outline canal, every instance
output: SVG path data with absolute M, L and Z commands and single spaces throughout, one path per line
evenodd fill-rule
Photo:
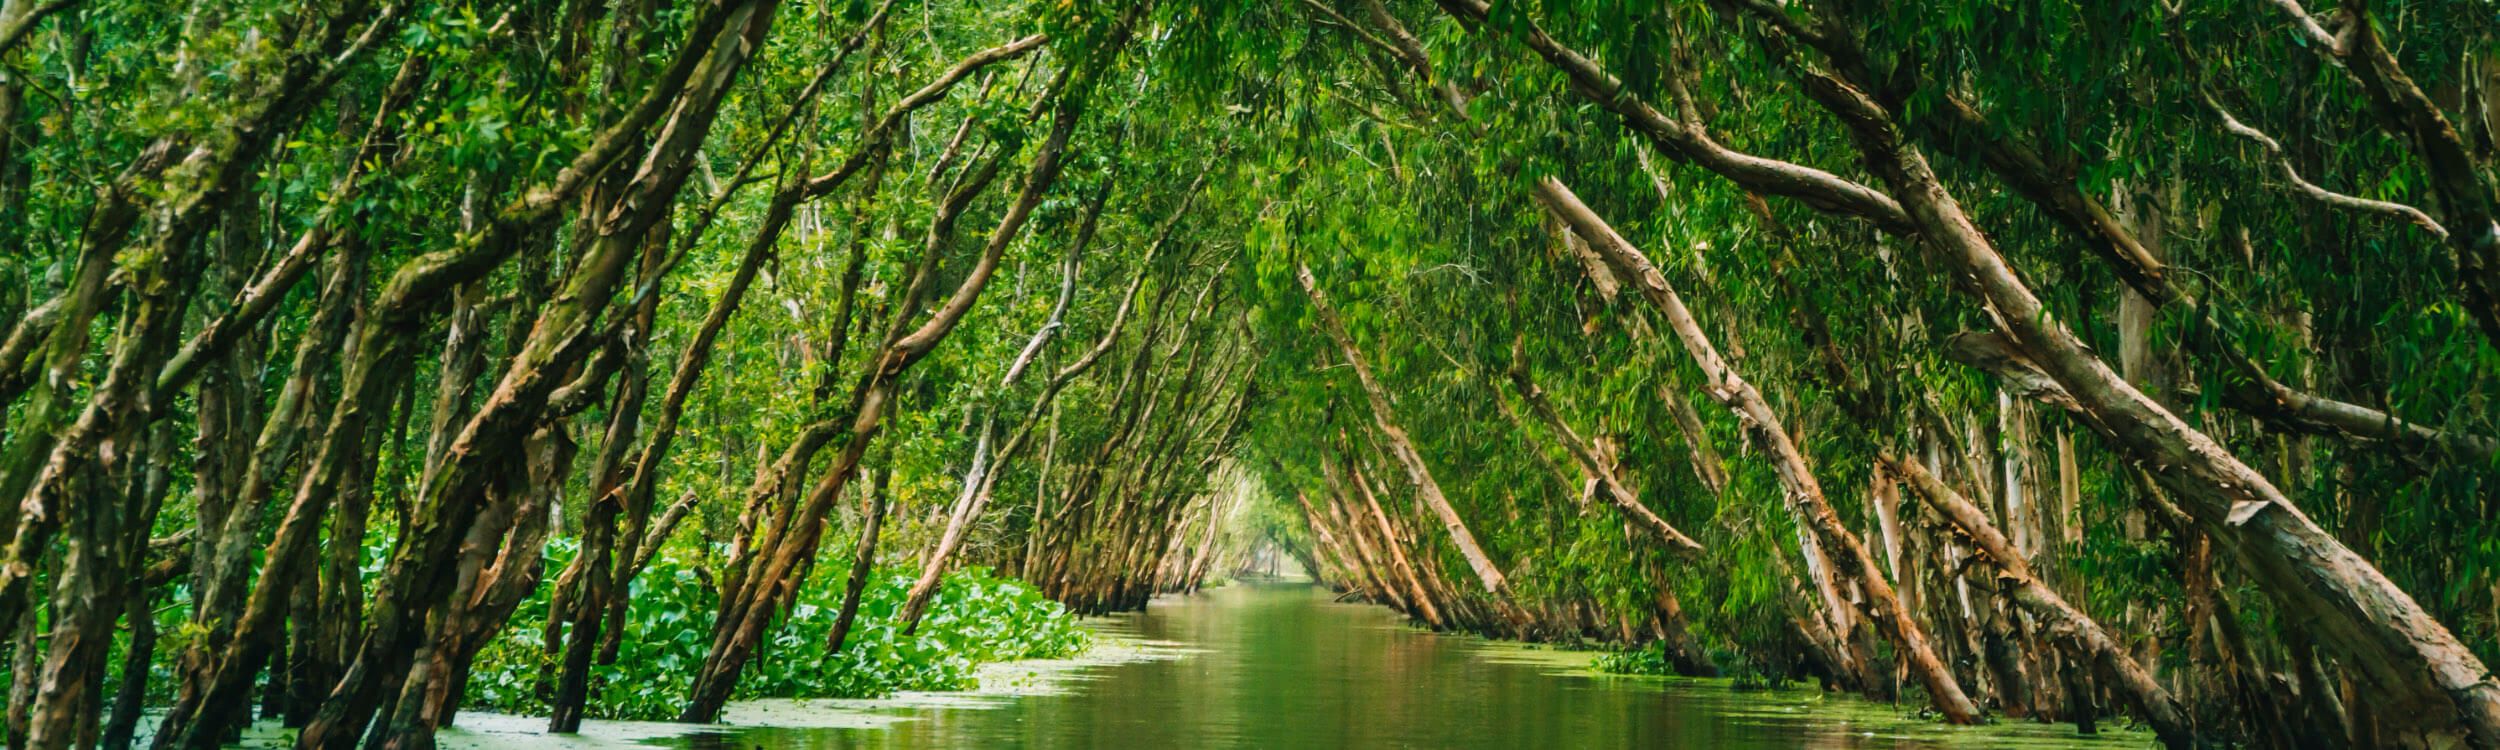
M 1183 748 L 1228 747 L 1496 748 L 1567 747 L 1718 748 L 2147 747 L 2150 734 L 2124 732 L 2083 738 L 2067 727 L 2008 722 L 1980 728 L 1952 728 L 1917 720 L 1908 708 L 1819 695 L 1811 690 L 1737 691 L 1721 681 L 1612 677 L 1585 668 L 1591 655 L 1419 631 L 1383 607 L 1335 602 L 1325 589 L 1295 583 L 1242 583 L 1160 601 L 1143 613 L 1096 620 L 1105 641 L 1145 653 L 1042 678 L 1044 689 L 878 703 L 793 704 L 732 714 L 732 719 L 787 726 L 740 726 L 656 741 L 694 750 L 857 748 Z M 814 721 L 809 712 L 841 712 L 842 720 Z

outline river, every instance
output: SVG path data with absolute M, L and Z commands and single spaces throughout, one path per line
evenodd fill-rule
M 1335 602 L 1328 591 L 1304 584 L 1242 583 L 1158 601 L 1146 612 L 1092 621 L 1105 640 L 1148 655 L 1059 669 L 1035 678 L 1038 689 L 988 690 L 986 695 L 921 697 L 897 701 L 802 703 L 731 717 L 735 721 L 772 723 L 776 715 L 806 726 L 731 726 L 680 737 L 643 738 L 645 742 L 694 750 L 782 750 L 846 748 L 1334 748 L 1723 748 L 2146 747 L 2150 735 L 2132 732 L 2078 738 L 2069 727 L 2007 722 L 1979 729 L 1950 728 L 1908 718 L 1904 708 L 1822 696 L 1810 690 L 1735 691 L 1724 682 L 1608 676 L 1586 670 L 1589 655 L 1418 631 L 1381 607 Z

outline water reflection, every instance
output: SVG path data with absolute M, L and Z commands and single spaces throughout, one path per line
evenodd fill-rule
M 1188 646 L 1199 651 L 1183 659 L 1123 664 L 1092 670 L 1060 693 L 1019 697 L 984 706 L 906 709 L 914 719 L 876 729 L 746 729 L 679 740 L 704 749 L 1037 747 L 1041 748 L 1361 747 L 1371 748 L 1675 747 L 1680 748 L 1935 748 L 1936 733 L 1885 719 L 1883 707 L 1838 712 L 1806 693 L 1736 693 L 1717 685 L 1678 686 L 1576 672 L 1551 653 L 1414 631 L 1385 609 L 1333 602 L 1324 590 L 1297 584 L 1240 584 L 1158 603 L 1146 613 L 1100 623 L 1100 629 Z M 2058 733 L 2051 727 L 2002 727 L 1987 731 L 1995 740 L 2036 744 Z M 2142 745 L 2113 738 L 2087 744 L 2105 747 Z

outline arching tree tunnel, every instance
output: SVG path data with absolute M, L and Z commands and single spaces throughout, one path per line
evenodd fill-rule
M 1233 575 L 1289 568 L 1432 629 L 1643 650 L 1669 672 L 1794 680 L 1929 708 L 1948 724 L 2129 716 L 2168 746 L 2500 746 L 2500 551 L 2491 540 L 2500 324 L 2500 32 L 2471 4 L 2184 1 L 2176 5 L 1304 0 L 1286 3 L 546 0 L 493 7 L 414 1 L 126 3 L 8 0 L 0 20 L 0 497 L 0 632 L 9 636 L 9 745 L 217 748 L 268 717 L 308 748 L 424 747 L 466 707 L 548 716 L 557 733 L 597 716 L 713 723 L 738 698 L 871 694 L 950 680 L 938 664 L 1062 654 L 1084 641 L 1062 614 L 1126 612 Z

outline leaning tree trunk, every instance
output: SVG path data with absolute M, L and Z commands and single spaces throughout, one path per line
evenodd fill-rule
M 1593 448 L 1571 428 L 1541 389 L 1533 382 L 1523 359 L 1515 359 L 1509 376 L 1515 390 L 1586 473 L 1597 481 L 1604 495 L 1628 523 L 1639 527 L 1681 554 L 1697 554 L 1703 551 L 1702 546 L 1641 503 L 1636 492 L 1623 483 L 1609 466 L 1599 460 Z
M 1187 212 L 1204 180 L 1203 176 L 1185 191 L 1180 205 L 1165 222 L 1141 258 L 1109 326 L 1091 349 L 1053 374 L 993 461 L 994 465 L 968 503 L 960 504 L 924 563 L 923 570 L 909 592 L 897 618 L 907 632 L 915 629 L 941 582 L 945 564 L 962 543 L 971 526 L 986 508 L 996 482 L 1005 474 L 1006 465 L 1029 443 L 1032 432 L 1062 390 L 1100 361 L 1118 339 L 1146 279 L 1165 244 Z M 1061 322 L 1085 246 L 1091 241 L 1099 214 L 1112 188 L 1108 180 L 1090 205 L 1073 247 L 1061 298 L 1048 322 L 1035 335 L 1003 378 L 1001 385 L 1012 385 L 1030 362 L 1048 344 Z
M 1507 577 L 1469 530 L 1465 522 L 1442 491 L 1423 458 L 1397 420 L 1386 392 L 1380 385 L 1307 266 L 1296 269 L 1302 287 L 1313 304 L 1323 330 L 1334 341 L 1353 370 L 1368 401 L 1375 428 L 1391 454 L 1417 489 L 1419 498 L 1434 512 L 1485 590 L 1505 612 L 1515 630 L 1526 626 L 1525 617 L 1512 601 Z
M 2450 631 L 2382 573 L 2301 512 L 2270 480 L 2122 378 L 2035 296 L 1930 169 L 1923 154 L 1902 140 L 1890 113 L 1843 79 L 1819 79 L 1806 86 L 1808 93 L 1847 124 L 1859 150 L 1897 198 L 1934 258 L 1964 276 L 1998 324 L 2037 366 L 2080 406 L 2085 421 L 2145 466 L 2198 525 L 2238 555 L 2283 611 L 2318 618 L 2314 628 L 2356 668 L 2425 726 L 2436 726 L 2447 713 L 2481 747 L 2500 747 L 2500 682 Z M 1844 39 L 1825 38 L 1825 45 L 1845 45 Z
M 1397 536 L 1389 518 L 1373 493 L 1359 475 L 1351 482 L 1341 479 L 1342 473 L 1336 462 L 1323 457 L 1322 469 L 1334 493 L 1347 498 L 1358 496 L 1363 499 L 1363 507 L 1353 510 L 1358 515 L 1366 515 L 1372 522 L 1372 527 L 1380 536 L 1396 577 L 1405 583 L 1408 599 L 1426 622 L 1436 629 L 1447 628 L 1450 624 L 1436 606 L 1432 594 L 1427 590 Z M 1344 489 L 1350 485 L 1355 489 Z
M 1997 581 L 2011 592 L 2009 598 L 2044 623 L 2053 637 L 2064 640 L 2075 658 L 2088 660 L 2114 679 L 2117 687 L 2153 727 L 2164 745 L 2173 749 L 2196 746 L 2196 730 L 2186 711 L 2159 682 L 2155 674 L 2138 662 L 2095 621 L 2070 603 L 2035 575 L 2028 561 L 1992 523 L 1985 512 L 1928 471 L 1921 463 L 1887 454 L 1877 459 L 1886 472 L 1904 478 L 1915 494 L 1948 523 L 1972 541 L 1981 560 L 1997 570 Z
M 1797 198 L 1825 212 L 1866 218 L 1885 230 L 1920 238 L 1934 260 L 1967 282 L 1956 285 L 1979 298 L 2044 377 L 2075 401 L 2087 424 L 2154 473 L 2154 480 L 2180 497 L 2182 509 L 2238 555 L 2283 610 L 2317 618 L 2312 628 L 2370 683 L 2393 698 L 2390 715 L 2411 716 L 2416 727 L 2449 724 L 2466 730 L 2479 747 L 2500 747 L 2500 680 L 2446 628 L 2382 573 L 2296 509 L 2277 488 L 2206 435 L 2128 383 L 2047 310 L 1950 194 L 1920 152 L 1902 139 L 1893 112 L 1869 96 L 1871 77 L 1856 69 L 1806 76 L 1804 90 L 1848 128 L 1861 156 L 1890 189 L 1884 192 L 1811 168 L 1734 153 L 1710 141 L 1694 124 L 1676 121 L 1627 92 L 1621 81 L 1530 22 L 1509 24 L 1542 57 L 1572 78 L 1575 89 L 1622 117 L 1653 142 L 1750 189 Z M 1829 33 L 1805 32 L 1778 7 L 1717 7 L 1721 12 L 1759 14 L 1774 38 L 1824 50 L 1827 59 L 1847 63 L 1866 60 L 1846 24 L 1820 24 Z M 2341 45 L 2293 2 L 2284 2 L 2324 53 L 2359 52 L 2369 73 L 2387 71 L 2373 32 L 2358 34 L 2352 46 Z M 1490 8 L 1483 0 L 1437 0 L 1447 13 L 1469 24 L 1482 24 Z M 2478 217 L 2461 236 L 2492 236 L 2489 219 Z M 2393 76 L 2381 76 L 2382 91 L 2397 92 Z M 2487 199 L 2468 214 L 2489 216 Z
M 873 567 L 881 529 L 891 510 L 891 495 L 887 487 L 893 472 L 890 443 L 884 453 L 884 467 L 878 470 L 866 491 L 865 505 L 862 510 L 862 526 L 847 573 L 844 593 L 826 644 L 826 652 L 837 654 L 841 652 L 855 623 L 860 602 L 873 574 Z
M 402 669 L 425 643 L 442 641 L 446 618 L 435 615 L 456 582 L 438 574 L 459 558 L 462 540 L 498 506 L 522 501 L 526 469 L 518 458 L 524 442 L 560 399 L 560 386 L 599 343 L 616 334 L 601 331 L 597 322 L 631 260 L 690 173 L 691 157 L 708 134 L 720 104 L 770 28 L 778 4 L 767 0 L 714 9 L 697 28 L 702 65 L 687 65 L 682 79 L 673 67 L 657 90 L 684 83 L 644 158 L 594 225 L 585 250 L 556 296 L 544 307 L 492 394 L 468 420 L 446 456 L 439 479 L 425 490 L 375 591 L 372 612 L 355 659 L 298 740 L 305 748 L 344 748 L 354 744 L 388 698 L 413 678 L 448 679 L 450 674 L 410 673 Z M 430 745 L 433 712 L 404 699 L 377 721 L 371 740 L 386 745 Z M 596 380 L 566 389 L 584 399 L 599 389 Z M 466 663 L 454 663 L 447 672 L 466 672 Z
M 866 448 L 880 430 L 902 373 L 929 353 L 955 329 L 977 301 L 1007 248 L 1056 180 L 1063 166 L 1062 153 L 1082 115 L 1082 92 L 1055 87 L 1044 97 L 1057 100 L 1051 133 L 1039 149 L 1022 188 L 955 291 L 930 320 L 905 334 L 900 328 L 912 305 L 897 310 L 895 332 L 873 359 L 856 392 L 854 413 L 842 454 L 789 520 L 790 533 L 776 544 L 754 552 L 761 567 L 742 584 L 738 602 L 725 598 L 722 605 L 723 622 L 696 678 L 696 689 L 678 720 L 703 724 L 714 720 L 734 690 L 739 675 L 781 607 L 795 593 L 797 581 L 791 576 L 814 555 L 827 511 L 855 471 Z M 943 238 L 964 197 L 949 200 L 932 229 L 932 237 Z M 978 172 L 995 175 L 997 162 L 994 158 Z M 931 259 L 943 244 L 931 243 Z M 906 301 L 918 294 L 905 292 Z
M 1940 711 L 1953 723 L 1970 724 L 1979 720 L 1979 710 L 1959 686 L 1910 612 L 1881 574 L 1879 566 L 1860 539 L 1832 509 L 1803 454 L 1765 398 L 1721 355 L 1665 278 L 1647 259 L 1557 179 L 1540 180 L 1537 197 L 1594 247 L 1663 314 L 1709 382 L 1704 390 L 1737 416 L 1751 439 L 1769 456 L 1787 492 L 1788 507 L 1802 531 L 1838 553 L 1831 556 L 1841 574 L 1858 582 L 1867 596 L 1871 616 L 1902 653 Z
M 728 15 L 717 11 L 704 13 L 692 33 L 693 44 L 643 98 L 604 129 L 557 174 L 498 211 L 491 220 L 450 247 L 420 256 L 401 266 L 360 319 L 342 354 L 340 395 L 294 493 L 263 558 L 278 562 L 264 568 L 236 622 L 234 635 L 195 680 L 189 678 L 155 737 L 155 747 L 215 748 L 233 727 L 201 719 L 203 711 L 241 704 L 274 641 L 284 599 L 292 593 L 299 561 L 317 540 L 319 526 L 333 500 L 356 475 L 370 425 L 403 380 L 410 347 L 439 296 L 484 275 L 519 250 L 520 240 L 547 224 L 600 171 L 628 149 L 630 142 L 663 113 L 692 72 Z

